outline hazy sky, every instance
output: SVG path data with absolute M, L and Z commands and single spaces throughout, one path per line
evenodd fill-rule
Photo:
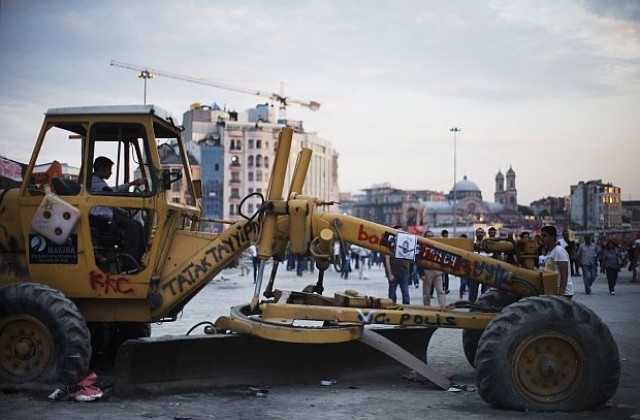
M 26 162 L 47 107 L 143 103 L 143 81 L 132 71 L 110 66 L 112 59 L 252 89 L 278 92 L 283 81 L 290 96 L 323 104 L 317 113 L 297 106 L 288 107 L 288 118 L 303 119 L 306 128 L 331 141 L 339 154 L 340 190 L 353 192 L 384 181 L 398 188 L 449 191 L 453 184 L 453 137 L 450 127 L 462 128 L 457 137 L 457 179 L 465 174 L 483 190 L 484 198 L 493 201 L 494 176 L 512 166 L 517 175 L 518 202 L 525 205 L 541 197 L 569 195 L 570 185 L 595 178 L 622 187 L 623 199 L 640 199 L 640 0 L 386 1 L 375 0 L 327 1 L 152 1 L 0 0 L 0 154 Z M 157 76 L 148 83 L 147 101 L 166 109 L 180 120 L 192 102 L 217 103 L 239 111 L 263 102 L 261 98 Z

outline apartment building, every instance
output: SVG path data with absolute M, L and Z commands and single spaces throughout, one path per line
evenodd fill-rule
M 262 104 L 243 112 L 230 111 L 215 105 L 194 104 L 183 116 L 184 136 L 188 151 L 193 154 L 200 163 L 200 178 L 202 182 L 204 218 L 234 221 L 243 215 L 249 217 L 261 206 L 261 199 L 266 193 L 281 129 L 286 126 L 292 127 L 294 131 L 289 166 L 285 179 L 285 192 L 288 191 L 297 154 L 304 147 L 314 151 L 302 193 L 328 201 L 338 201 L 337 154 L 333 148 L 331 142 L 305 130 L 301 121 L 277 120 L 277 111 L 270 104 Z M 222 231 L 226 224 L 212 221 L 202 224 L 205 230 Z M 329 208 L 325 210 L 338 212 L 338 208 Z
M 622 224 L 621 199 L 621 193 L 620 188 L 615 186 L 610 183 L 604 183 L 600 180 L 593 180 L 585 182 L 581 181 L 576 185 L 571 185 L 571 221 L 585 229 L 605 229 L 620 228 Z

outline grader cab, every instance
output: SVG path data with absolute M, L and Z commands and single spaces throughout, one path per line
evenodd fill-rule
M 252 352 L 268 359 L 289 352 L 289 361 L 323 353 L 326 359 L 346 356 L 344 345 L 358 344 L 385 354 L 422 374 L 442 388 L 448 387 L 450 380 L 425 364 L 427 341 L 436 328 L 463 328 L 463 349 L 470 363 L 476 367 L 479 394 L 490 404 L 521 410 L 556 411 L 582 410 L 604 404 L 616 391 L 620 371 L 618 351 L 607 326 L 587 307 L 558 296 L 556 273 L 533 270 L 528 261 L 519 266 L 473 253 L 472 242 L 454 238 L 448 241 L 427 239 L 349 216 L 321 212 L 327 202 L 301 194 L 312 151 L 305 149 L 299 154 L 287 194 L 284 187 L 293 131 L 285 127 L 280 135 L 267 194 L 256 213 L 236 222 L 220 235 L 199 231 L 201 212 L 197 203 L 198 193 L 178 129 L 169 116 L 152 106 L 52 109 L 48 111 L 21 187 L 0 192 L 0 350 L 0 380 L 4 383 L 47 382 L 70 384 L 87 374 L 92 358 L 116 358 L 116 371 L 122 386 L 150 382 L 207 383 L 208 375 L 222 378 L 215 384 L 227 384 L 235 369 L 255 378 L 268 369 L 269 362 L 247 370 L 245 358 L 236 364 L 220 359 Z M 349 243 L 489 285 L 493 288 L 475 304 L 457 302 L 445 307 L 394 304 L 390 299 L 365 296 L 351 290 L 324 297 L 323 274 L 332 262 L 334 243 Z M 174 320 L 189 300 L 231 261 L 255 241 L 261 261 L 258 279 L 251 301 L 216 320 L 207 337 L 128 340 L 148 336 L 150 322 Z M 97 225 L 91 216 L 104 207 L 124 212 L 143 227 L 144 254 L 138 259 L 126 252 L 118 233 Z M 318 270 L 318 282 L 299 291 L 280 290 L 275 287 L 278 265 L 286 253 L 313 257 Z M 52 181 L 53 191 L 31 182 L 35 168 L 53 155 L 78 156 L 77 179 Z M 92 164 L 98 156 L 111 155 L 115 166 L 113 185 L 126 185 L 116 192 L 92 189 Z M 161 160 L 158 145 L 170 145 L 180 164 L 168 169 Z M 174 202 L 171 196 L 173 182 L 186 182 L 187 203 Z M 265 262 L 274 260 L 267 283 L 263 290 Z M 132 190 L 125 186 L 140 177 L 144 187 Z M 487 243 L 489 248 L 507 245 Z M 283 376 L 285 365 L 276 369 Z

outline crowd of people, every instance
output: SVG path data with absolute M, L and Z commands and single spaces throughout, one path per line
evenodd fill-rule
M 581 277 L 585 295 L 591 294 L 593 284 L 601 273 L 606 276 L 609 293 L 614 296 L 619 272 L 625 268 L 632 272 L 632 283 L 637 281 L 640 258 L 640 232 L 634 242 L 625 249 L 614 240 L 607 239 L 596 242 L 591 234 L 585 234 L 580 243 L 570 238 L 570 232 L 564 229 L 560 235 L 554 226 L 545 226 L 531 239 L 531 232 L 521 232 L 518 238 L 498 237 L 496 227 L 490 227 L 486 232 L 481 226 L 475 230 L 474 249 L 480 255 L 517 264 L 515 253 L 488 253 L 482 245 L 484 240 L 535 241 L 538 257 L 534 259 L 535 269 L 555 271 L 558 275 L 558 294 L 572 300 L 577 288 L 572 278 Z M 422 282 L 422 305 L 431 306 L 431 300 L 435 293 L 438 306 L 445 306 L 449 289 L 448 274 L 436 269 L 425 269 L 410 260 L 386 256 L 355 245 L 336 241 L 333 253 L 332 265 L 342 278 L 348 280 L 350 275 L 355 276 L 359 279 L 368 279 L 367 271 L 372 268 L 383 268 L 388 282 L 388 298 L 397 303 L 399 288 L 401 304 L 410 304 L 409 287 L 418 288 Z M 466 295 L 468 301 L 475 302 L 479 296 L 488 291 L 491 287 L 466 278 L 460 278 L 459 299 L 463 300 Z M 291 271 L 295 270 L 297 276 L 302 276 L 304 272 L 314 273 L 314 262 L 313 258 L 288 256 L 286 260 L 286 270 Z M 253 245 L 247 252 L 246 259 L 253 265 L 254 283 L 259 259 Z M 241 263 L 242 275 L 249 274 L 249 264 Z M 424 236 L 431 239 L 435 236 L 433 230 L 426 230 Z M 449 236 L 447 230 L 441 230 L 440 235 L 444 238 Z M 402 230 L 402 226 L 398 225 L 394 229 Z
M 588 295 L 592 293 L 592 286 L 600 274 L 605 274 L 607 281 L 609 294 L 614 295 L 619 273 L 622 269 L 626 268 L 633 273 L 631 282 L 637 282 L 638 263 L 640 252 L 640 234 L 638 234 L 635 241 L 631 243 L 625 248 L 615 240 L 603 238 L 596 243 L 592 234 L 585 234 L 581 243 L 570 239 L 569 231 L 564 230 L 561 237 L 557 238 L 556 244 L 564 249 L 568 256 L 568 271 L 570 277 L 581 277 L 584 288 L 584 293 Z M 544 256 L 545 247 L 541 242 L 539 254 Z

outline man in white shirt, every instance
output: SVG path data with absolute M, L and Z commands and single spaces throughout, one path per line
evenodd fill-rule
M 555 226 L 544 226 L 541 231 L 541 241 L 546 250 L 546 253 L 543 258 L 544 263 L 543 268 L 558 273 L 557 290 L 558 295 L 563 296 L 568 299 L 572 299 L 574 292 L 574 286 L 571 278 L 569 275 L 569 266 L 570 258 L 565 248 L 558 244 L 557 239 L 557 232 Z
M 247 251 L 247 255 L 251 258 L 252 262 L 253 270 L 253 276 L 254 284 L 256 284 L 260 261 L 260 259 L 257 252 L 257 247 L 253 244 L 248 247 Z

